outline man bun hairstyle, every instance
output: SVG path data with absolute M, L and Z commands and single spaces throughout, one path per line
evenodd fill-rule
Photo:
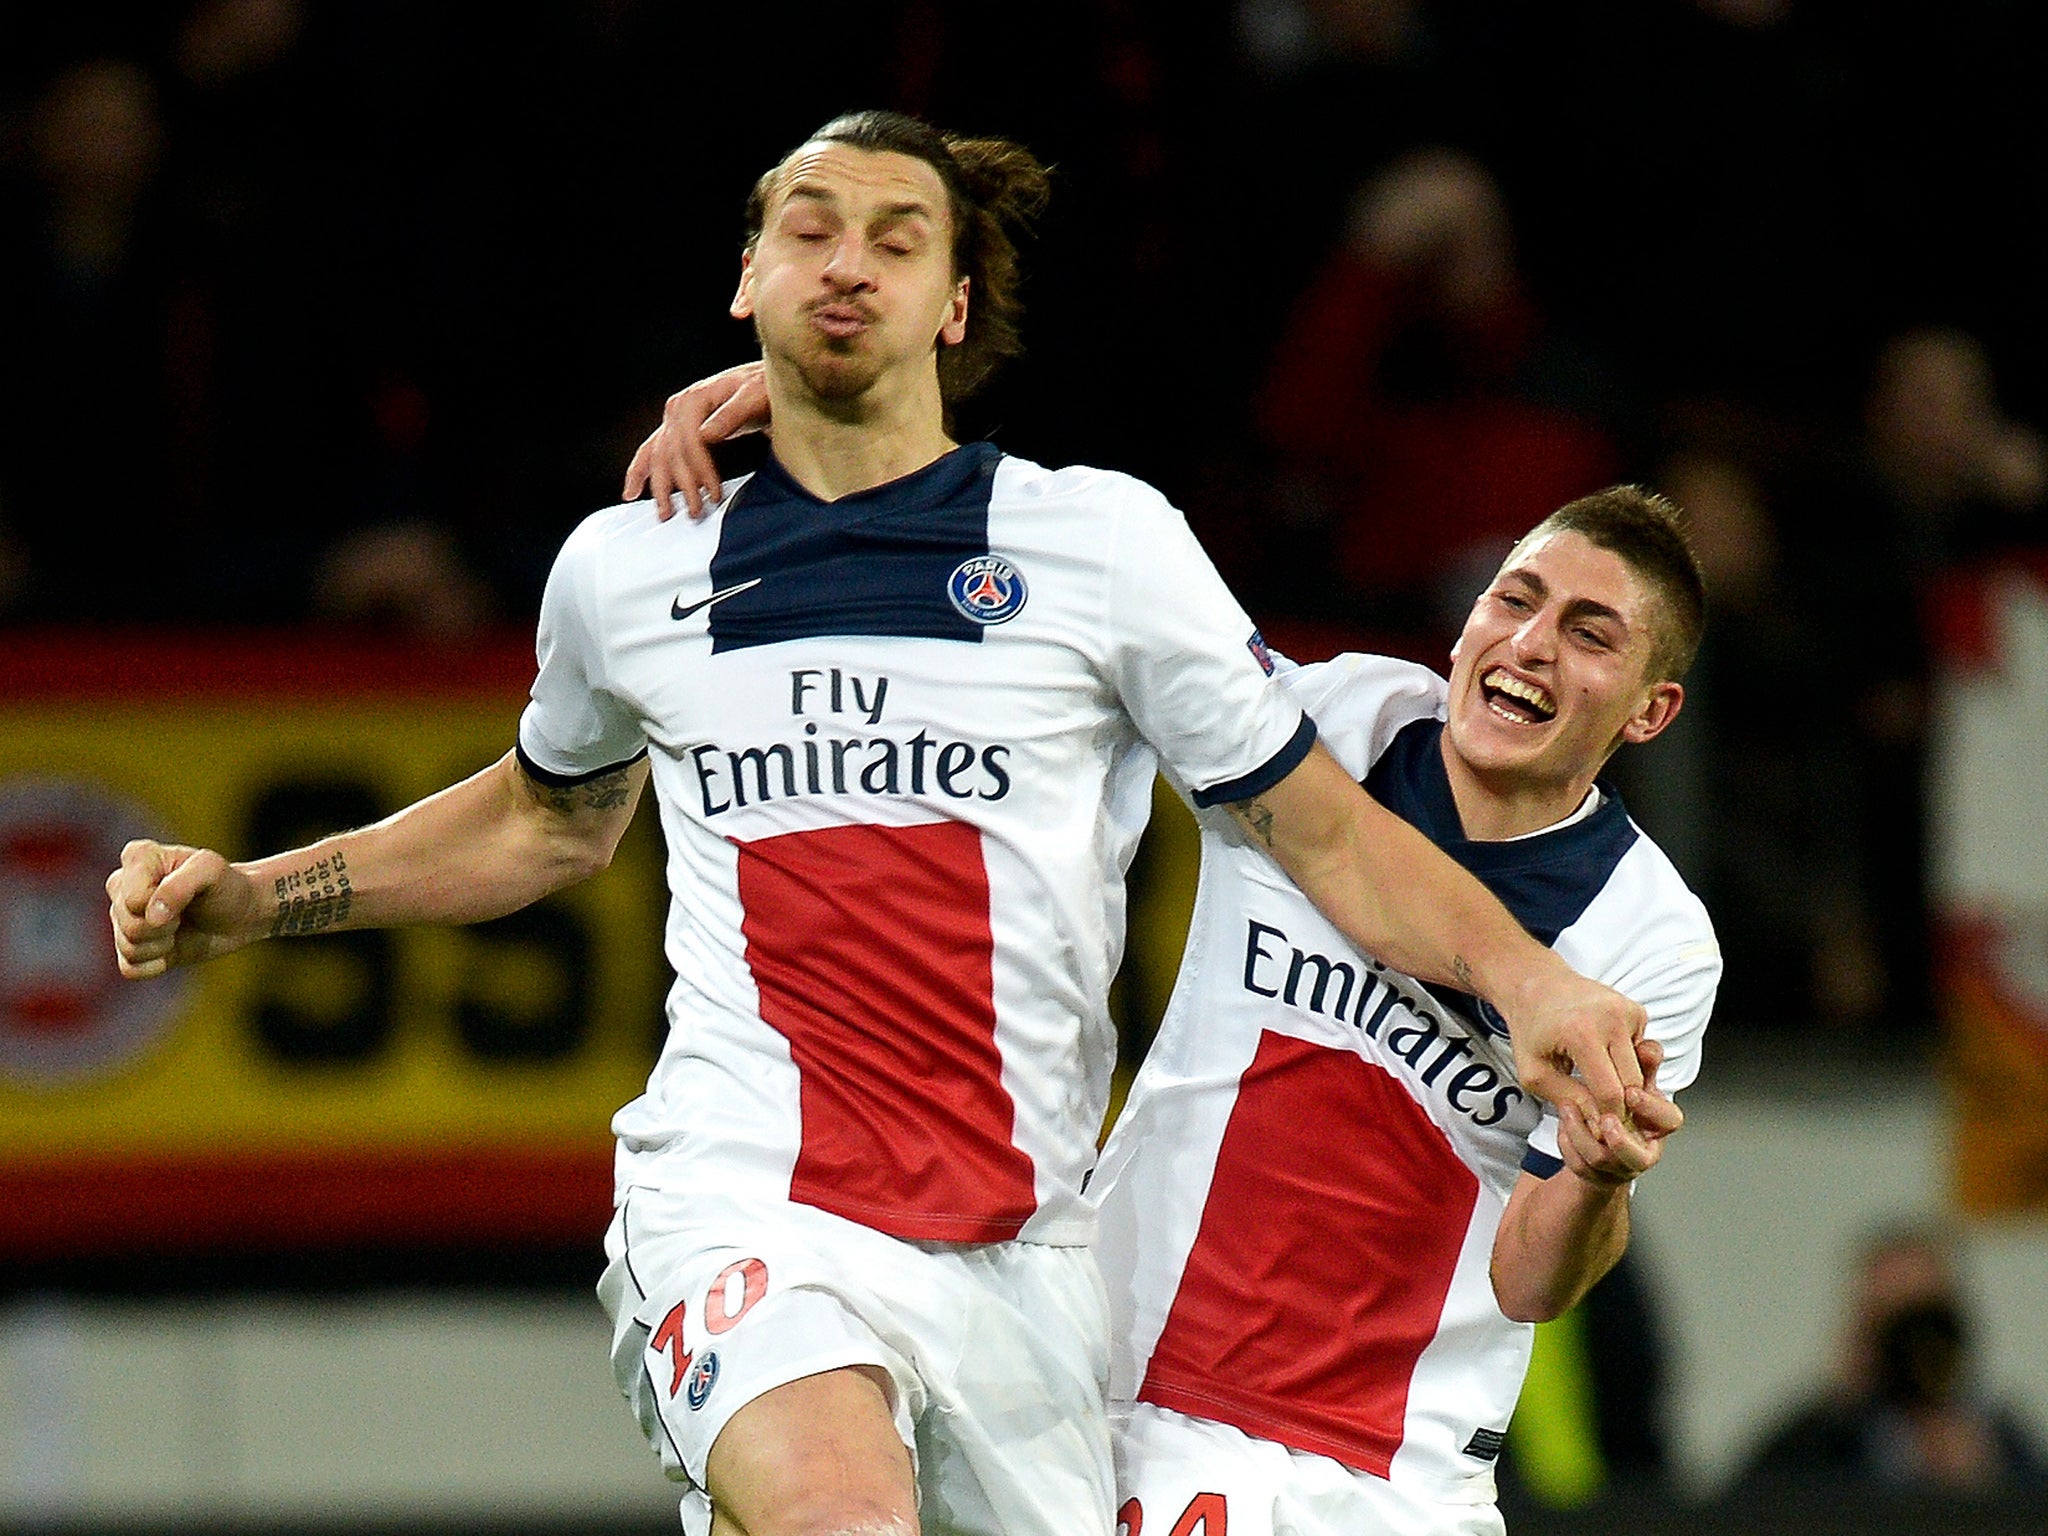
M 1022 353 L 1019 241 L 1045 206 L 1051 190 L 1048 171 L 1025 147 L 1004 139 L 963 137 L 944 132 L 916 118 L 891 111 L 869 110 L 842 115 L 824 125 L 757 181 L 746 206 L 746 249 L 752 250 L 764 227 L 768 203 L 792 158 L 810 143 L 839 143 L 866 150 L 903 154 L 931 164 L 948 193 L 954 275 L 969 281 L 969 306 L 965 337 L 959 344 L 939 348 L 938 371 L 942 396 L 949 410 L 981 388 L 1003 362 Z
M 1616 485 L 1569 502 L 1545 518 L 1520 541 L 1522 546 L 1552 533 L 1573 532 L 1621 558 L 1653 590 L 1663 611 L 1650 666 L 1656 681 L 1681 679 L 1692 664 L 1700 644 L 1706 618 L 1706 593 L 1702 570 L 1685 533 L 1685 513 L 1675 502 L 1640 485 Z

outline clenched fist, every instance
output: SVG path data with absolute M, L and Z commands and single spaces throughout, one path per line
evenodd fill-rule
M 121 865 L 106 880 L 117 963 L 124 978 L 143 979 L 229 954 L 261 936 L 261 895 L 250 878 L 214 851 L 137 839 L 123 847 Z

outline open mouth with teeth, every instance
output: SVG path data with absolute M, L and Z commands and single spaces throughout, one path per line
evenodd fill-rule
M 1556 713 L 1556 703 L 1546 689 L 1515 676 L 1502 667 L 1495 667 L 1479 681 L 1488 709 L 1498 717 L 1515 724 L 1541 724 L 1553 719 Z

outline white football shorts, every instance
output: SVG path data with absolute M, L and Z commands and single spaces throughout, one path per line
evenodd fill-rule
M 979 1536 L 1108 1536 L 1112 1526 L 1113 1477 L 1105 1401 L 1108 1347 L 1107 1298 L 1092 1253 L 1085 1248 L 1012 1242 L 981 1245 L 905 1242 L 811 1206 L 730 1202 L 635 1186 L 614 1213 L 599 1294 L 614 1321 L 613 1373 L 670 1478 L 690 1484 L 681 1506 L 688 1536 L 708 1534 L 711 1509 L 703 1484 L 709 1448 L 737 1409 L 773 1388 L 826 1370 L 855 1365 L 879 1366 L 890 1378 L 895 1425 L 917 1468 L 920 1516 L 926 1530 Z
M 1140 1402 L 1117 1416 L 1116 1459 L 1120 1507 L 1116 1536 L 1225 1536 L 1303 1536 L 1502 1536 L 1505 1525 L 1496 1505 L 1424 1499 L 1383 1479 L 1317 1454 L 1298 1451 L 1229 1426 Z

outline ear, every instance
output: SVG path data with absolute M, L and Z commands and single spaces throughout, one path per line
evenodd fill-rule
M 1642 704 L 1624 725 L 1621 735 L 1623 742 L 1637 744 L 1647 742 L 1663 732 L 1681 712 L 1685 691 L 1679 682 L 1666 680 L 1652 686 Z
M 970 278 L 961 277 L 941 323 L 937 339 L 942 345 L 958 345 L 964 340 L 968 313 Z
M 754 306 L 752 254 L 748 251 L 742 253 L 742 268 L 737 289 L 729 307 L 729 315 L 738 321 L 752 318 Z

